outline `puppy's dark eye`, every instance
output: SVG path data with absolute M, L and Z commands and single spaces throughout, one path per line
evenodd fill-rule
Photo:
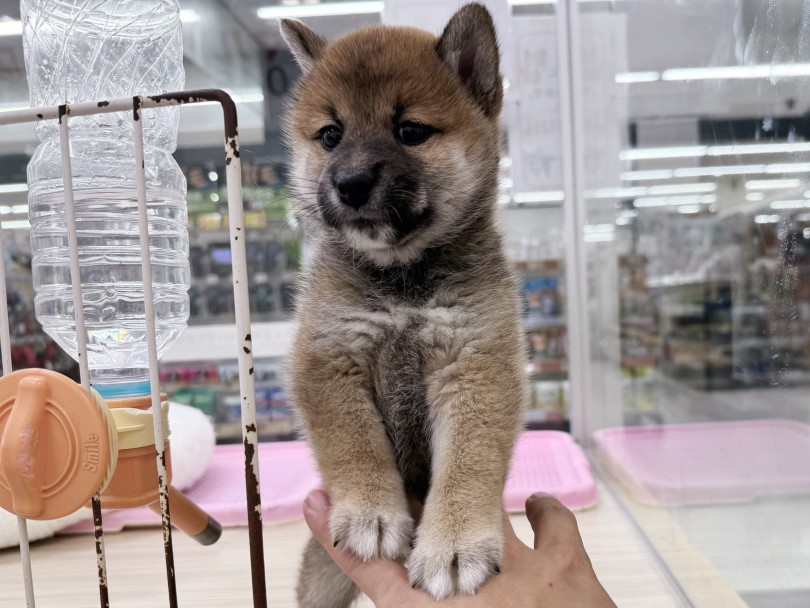
M 322 145 L 325 150 L 330 151 L 334 149 L 340 142 L 342 138 L 342 132 L 341 128 L 335 125 L 329 125 L 320 130 L 320 140 Z
M 424 143 L 435 131 L 431 126 L 414 122 L 403 122 L 395 128 L 395 135 L 398 140 L 405 145 L 414 146 Z

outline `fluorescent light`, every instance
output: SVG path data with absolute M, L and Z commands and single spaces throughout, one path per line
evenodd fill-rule
M 631 148 L 620 152 L 620 159 L 628 161 L 637 160 L 715 156 L 783 153 L 810 152 L 810 142 L 797 142 L 793 143 L 743 144 L 705 146 L 686 146 L 651 148 Z
M 703 204 L 710 204 L 716 202 L 716 195 L 704 195 L 700 196 L 680 196 L 658 197 L 645 197 L 634 200 L 634 206 L 638 208 L 643 207 L 678 206 L 682 205 Z
M 515 203 L 530 203 L 553 202 L 562 201 L 564 198 L 564 193 L 561 191 L 536 191 L 534 192 L 521 192 L 513 194 L 513 199 Z
M 710 193 L 716 191 L 716 184 L 712 183 L 689 183 L 683 184 L 660 185 L 647 187 L 608 188 L 598 189 L 584 194 L 588 198 L 628 198 L 640 196 L 653 196 L 679 194 L 689 194 Z
M 661 75 L 661 79 L 665 81 L 676 81 L 722 79 L 744 79 L 765 78 L 774 79 L 778 78 L 810 76 L 810 63 L 793 63 L 791 64 L 774 64 L 739 66 L 722 66 L 687 68 L 676 68 L 664 70 Z
M 627 187 L 625 188 L 602 188 L 588 192 L 584 195 L 588 198 L 626 198 L 638 196 L 642 196 L 648 193 L 648 188 L 644 187 Z
M 21 21 L 17 20 L 0 20 L 0 37 L 5 36 L 14 36 L 21 35 L 23 30 L 23 26 Z
M 810 76 L 810 63 L 790 63 L 785 64 L 744 65 L 732 66 L 695 67 L 666 69 L 662 72 L 650 71 L 628 72 L 616 74 L 615 81 L 620 84 L 631 83 L 654 82 L 659 80 L 668 81 L 710 80 L 731 79 L 749 79 L 766 78 L 771 79 Z
M 750 192 L 746 194 L 746 200 L 750 202 L 755 202 L 762 201 L 765 196 L 763 192 Z
M 28 220 L 10 220 L 8 221 L 3 221 L 0 223 L 3 229 L 30 229 L 30 224 Z
M 733 166 L 697 167 L 679 168 L 674 171 L 674 176 L 678 178 L 689 177 L 716 177 L 728 175 L 754 174 L 766 172 L 766 165 L 735 165 Z
M 617 73 L 614 77 L 614 81 L 618 84 L 629 84 L 649 82 L 654 82 L 660 80 L 660 73 L 656 71 L 645 71 L 641 72 L 633 72 Z
M 16 215 L 23 214 L 28 212 L 28 207 L 27 203 L 22 205 L 6 206 L 0 206 L 0 215 Z M 6 227 L 7 223 L 3 222 L 3 227 Z
M 0 193 L 7 193 L 26 192 L 28 191 L 28 187 L 26 183 L 15 183 L 11 184 L 0 184 Z
M 237 93 L 230 90 L 225 91 L 230 95 L 234 102 L 238 104 L 249 103 L 258 103 L 263 102 L 264 98 L 263 93 L 254 92 L 249 92 Z M 193 105 L 201 106 L 218 104 L 218 102 L 212 101 L 206 101 Z M 250 91 L 250 89 L 245 90 Z
M 754 218 L 754 222 L 759 224 L 774 223 L 778 223 L 781 219 L 781 215 L 759 215 Z
M 626 181 L 665 180 L 673 178 L 716 177 L 731 175 L 810 173 L 810 163 L 802 162 L 786 163 L 740 165 L 733 165 L 698 167 L 684 167 L 675 169 L 628 171 L 620 173 L 620 180 Z
M 621 160 L 634 160 L 655 159 L 674 158 L 701 157 L 707 154 L 708 146 L 681 146 L 679 147 L 639 148 L 634 148 L 621 151 L 619 156 Z
M 374 1 L 330 2 L 315 4 L 309 4 L 290 6 L 272 6 L 262 7 L 257 10 L 258 17 L 262 19 L 302 18 L 328 16 L 349 15 L 379 13 L 383 11 L 384 1 Z
M 620 174 L 620 179 L 623 181 L 634 181 L 657 180 L 669 179 L 674 176 L 674 172 L 671 170 L 641 170 L 639 171 L 628 171 Z
M 201 17 L 197 11 L 193 9 L 180 9 L 180 18 L 181 22 L 186 23 L 195 23 L 200 21 Z
M 804 183 L 799 179 L 772 179 L 770 180 L 751 180 L 746 182 L 745 186 L 747 190 L 772 190 L 798 188 Z
M 699 205 L 684 205 L 677 208 L 677 212 L 681 214 L 695 214 L 700 212 L 703 210 L 703 206 Z
M 755 154 L 785 153 L 806 152 L 810 152 L 810 142 L 799 142 L 795 143 L 748 144 L 710 146 L 708 152 L 708 156 L 738 155 Z
M 766 166 L 766 173 L 771 174 L 798 173 L 810 172 L 810 163 L 779 163 L 775 164 L 770 164 Z
M 810 200 L 803 200 L 790 200 L 776 201 L 771 203 L 770 206 L 771 209 L 793 209 L 806 208 L 810 207 Z

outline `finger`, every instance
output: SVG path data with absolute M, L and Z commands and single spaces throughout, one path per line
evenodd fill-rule
M 354 555 L 335 546 L 329 528 L 329 517 L 330 505 L 328 496 L 320 490 L 313 490 L 304 501 L 304 516 L 307 524 L 315 537 L 342 571 L 357 584 L 361 591 L 367 594 L 373 601 L 381 603 L 383 598 L 399 597 L 412 591 L 407 572 L 403 566 L 396 562 L 382 559 L 364 562 Z
M 508 568 L 526 558 L 526 552 L 530 550 L 518 537 L 508 514 L 504 514 L 504 552 L 503 561 L 500 566 Z
M 541 493 L 535 493 L 526 500 L 526 513 L 535 535 L 534 546 L 536 550 L 562 543 L 573 544 L 579 547 L 583 545 L 575 517 L 572 512 L 555 498 L 547 494 Z

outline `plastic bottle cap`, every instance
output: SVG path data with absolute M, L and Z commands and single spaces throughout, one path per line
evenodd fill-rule
M 97 394 L 89 395 L 71 379 L 52 371 L 41 369 L 25 369 L 0 377 L 0 501 L 1 508 L 26 518 L 45 520 L 65 516 L 85 505 L 108 481 L 115 467 L 118 449 L 114 423 L 108 409 Z

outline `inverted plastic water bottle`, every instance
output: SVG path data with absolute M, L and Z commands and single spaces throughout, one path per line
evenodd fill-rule
M 132 111 L 69 118 L 75 211 L 91 383 L 108 399 L 149 394 L 144 298 L 139 237 Z M 182 33 L 177 0 L 21 0 L 25 61 L 32 106 L 45 106 L 181 90 L 184 84 Z M 186 327 L 189 311 L 189 269 L 185 178 L 171 155 L 175 148 L 179 108 L 143 110 L 145 167 L 158 353 L 162 353 Z M 44 120 L 36 129 L 40 142 L 28 166 L 29 204 L 36 316 L 45 331 L 75 359 L 78 351 L 71 281 L 58 123 Z

